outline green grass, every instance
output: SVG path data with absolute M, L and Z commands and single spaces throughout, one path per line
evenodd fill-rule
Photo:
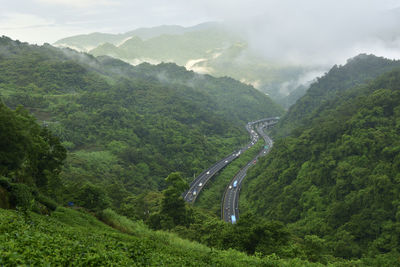
M 152 231 L 141 223 L 130 221 L 110 211 L 105 211 L 107 217 L 125 226 L 130 234 L 124 233 L 110 227 L 89 214 L 82 211 L 64 208 L 59 208 L 49 216 L 31 213 L 27 216 L 17 211 L 0 209 L 0 266 L 30 265 L 35 266 L 56 266 L 60 265 L 79 266 L 303 266 L 307 263 L 298 259 L 288 260 L 282 260 L 272 256 L 261 258 L 254 256 L 249 256 L 243 253 L 233 250 L 224 251 L 212 249 L 198 243 L 188 241 L 168 232 Z
M 210 211 L 220 217 L 221 211 L 221 200 L 226 187 L 237 172 L 256 156 L 264 145 L 264 141 L 260 138 L 259 141 L 250 149 L 245 152 L 238 158 L 231 163 L 226 167 L 210 181 L 206 185 L 204 189 L 199 196 L 195 204 L 197 207 L 209 210 Z

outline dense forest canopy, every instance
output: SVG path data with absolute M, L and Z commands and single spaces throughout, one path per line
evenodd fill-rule
M 346 64 L 342 66 L 333 66 L 331 70 L 322 77 L 317 79 L 317 81 L 311 85 L 304 96 L 297 100 L 295 104 L 291 106 L 286 114 L 282 117 L 278 126 L 274 130 L 274 134 L 278 136 L 283 136 L 290 135 L 293 130 L 307 125 L 312 118 L 319 115 L 319 108 L 325 106 L 328 102 L 342 92 L 354 86 L 364 84 L 376 78 L 380 75 L 393 69 L 400 67 L 400 61 L 387 59 L 382 57 L 377 57 L 373 55 L 361 54 L 348 60 Z
M 305 79 L 305 83 L 300 81 L 314 72 L 320 73 L 325 68 L 316 64 L 299 64 L 271 58 L 266 58 L 262 51 L 254 46 L 253 40 L 249 40 L 247 35 L 233 30 L 229 23 L 219 22 L 207 22 L 189 27 L 184 27 L 173 25 L 166 25 L 149 28 L 140 28 L 124 33 L 119 34 L 93 33 L 67 37 L 56 41 L 54 45 L 60 47 L 68 47 L 89 53 L 95 56 L 110 56 L 136 65 L 143 62 L 155 63 L 168 62 L 173 62 L 179 65 L 200 73 L 206 73 L 218 77 L 228 76 L 254 86 L 263 93 L 267 93 L 273 100 L 286 107 L 302 95 L 299 91 L 295 94 L 287 95 L 298 87 L 299 82 L 305 85 L 309 81 Z
M 49 45 L 39 46 L 30 45 L 2 37 L 0 41 L 0 93 L 4 103 L 13 108 L 22 105 L 36 116 L 38 121 L 58 137 L 70 152 L 61 174 L 63 182 L 71 193 L 85 184 L 98 186 L 113 185 L 104 187 L 115 205 L 119 205 L 122 200 L 130 194 L 138 194 L 146 190 L 158 190 L 165 187 L 164 179 L 170 172 L 179 171 L 189 179 L 219 158 L 240 146 L 247 138 L 243 125 L 248 121 L 265 116 L 274 116 L 282 113 L 282 109 L 264 95 L 253 88 L 228 78 L 216 78 L 196 74 L 174 64 L 161 64 L 157 66 L 145 64 L 134 67 L 121 61 L 106 57 L 98 58 L 68 49 L 58 49 Z
M 171 63 L 131 65 L 106 56 L 97 57 L 67 49 L 58 49 L 49 45 L 35 46 L 1 37 L 0 46 L 0 207 L 17 211 L 0 210 L 0 264 L 40 264 L 73 262 L 123 264 L 139 263 L 143 265 L 173 263 L 200 265 L 266 265 L 301 266 L 315 262 L 344 266 L 393 266 L 398 265 L 400 241 L 400 177 L 400 62 L 368 55 L 358 55 L 343 66 L 335 66 L 323 77 L 319 79 L 289 111 L 274 131 L 275 143 L 270 154 L 258 160 L 254 168 L 250 169 L 241 192 L 240 217 L 235 225 L 227 224 L 215 216 L 218 206 L 208 202 L 215 200 L 223 180 L 228 178 L 256 152 L 250 150 L 221 174 L 213 188 L 198 207 L 189 206 L 183 201 L 182 194 L 192 176 L 245 143 L 248 138 L 243 127 L 247 121 L 283 114 L 283 110 L 266 96 L 253 88 L 227 77 L 219 78 L 197 74 Z M 89 215 L 87 211 L 115 229 L 111 229 Z M 208 247 L 182 240 L 175 235 L 204 244 Z M 79 252 L 87 256 L 76 258 Z M 61 208 L 60 204 L 74 208 Z
M 399 201 L 400 189 L 399 185 L 400 95 L 400 73 L 398 69 L 388 73 L 366 84 L 350 88 L 343 87 L 341 82 L 331 83 L 325 92 L 336 92 L 336 96 L 328 96 L 311 97 L 319 87 L 321 92 L 327 81 L 335 81 L 338 73 L 345 73 L 343 68 L 335 68 L 312 87 L 296 108 L 300 106 L 308 99 L 320 104 L 316 110 L 303 113 L 309 118 L 308 122 L 301 122 L 301 127 L 294 130 L 289 137 L 278 139 L 270 155 L 264 159 L 251 171 L 242 195 L 250 203 L 249 208 L 259 215 L 284 222 L 293 231 L 302 236 L 314 235 L 320 238 L 326 249 L 335 256 L 349 259 L 372 256 L 386 253 L 387 257 L 398 257 L 400 227 L 399 214 Z M 382 63 L 383 59 L 374 58 Z M 356 62 L 349 62 L 349 67 Z M 392 65 L 396 62 L 386 61 Z M 381 70 L 374 69 L 375 74 Z M 354 60 L 364 60 L 364 57 Z

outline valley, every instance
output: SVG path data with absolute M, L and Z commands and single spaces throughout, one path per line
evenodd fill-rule
M 0 36 L 0 266 L 350 266 L 400 266 L 400 82 L 399 9 L 392 3 L 306 2 L 298 3 L 262 1 L 220 3 L 213 1 L 163 2 L 95 1 L 42 1 L 24 2 L 28 13 L 17 11 L 18 3 L 8 3 L 0 12 L 0 31 L 24 38 Z
M 67 47 L 91 54 L 95 56 L 108 56 L 119 59 L 134 65 L 146 62 L 153 64 L 172 62 L 199 73 L 212 75 L 218 77 L 228 76 L 255 87 L 262 92 L 268 94 L 273 100 L 287 108 L 292 104 L 302 95 L 304 91 L 295 89 L 301 85 L 306 86 L 314 79 L 326 71 L 326 66 L 315 65 L 309 66 L 278 62 L 274 60 L 264 59 L 260 53 L 252 48 L 243 35 L 233 30 L 223 23 L 213 22 L 208 22 L 190 27 L 184 27 L 168 25 L 151 28 L 141 28 L 121 34 L 108 34 L 96 33 L 63 38 L 53 44 L 58 47 Z

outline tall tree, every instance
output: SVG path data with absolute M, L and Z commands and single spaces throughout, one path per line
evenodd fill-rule
M 169 187 L 163 192 L 163 197 L 161 205 L 161 214 L 168 217 L 172 221 L 174 225 L 183 225 L 187 224 L 188 220 L 188 214 L 182 194 L 184 191 L 188 189 L 188 185 L 186 181 L 182 177 L 180 173 L 174 172 L 169 175 L 165 180 Z

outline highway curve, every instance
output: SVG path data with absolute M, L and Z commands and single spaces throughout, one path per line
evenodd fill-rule
M 237 173 L 230 182 L 227 187 L 224 193 L 221 206 L 221 218 L 226 222 L 235 223 L 239 216 L 239 195 L 241 187 L 242 182 L 246 175 L 247 171 L 251 166 L 255 165 L 259 157 L 265 155 L 269 152 L 272 147 L 273 143 L 272 139 L 268 138 L 270 137 L 264 133 L 263 128 L 269 128 L 276 124 L 277 118 L 273 121 L 272 118 L 269 118 L 249 123 L 251 128 L 256 126 L 256 130 L 263 138 L 265 142 L 264 148 L 258 153 L 256 157 L 249 162 L 241 169 Z
M 223 168 L 233 161 L 234 159 L 238 157 L 244 152 L 252 147 L 258 140 L 258 135 L 252 128 L 252 124 L 247 124 L 245 129 L 249 132 L 251 140 L 246 146 L 237 151 L 233 152 L 210 167 L 202 172 L 199 176 L 196 177 L 190 185 L 189 190 L 184 193 L 183 196 L 185 201 L 191 203 L 195 202 L 199 194 L 209 180 L 218 172 Z

